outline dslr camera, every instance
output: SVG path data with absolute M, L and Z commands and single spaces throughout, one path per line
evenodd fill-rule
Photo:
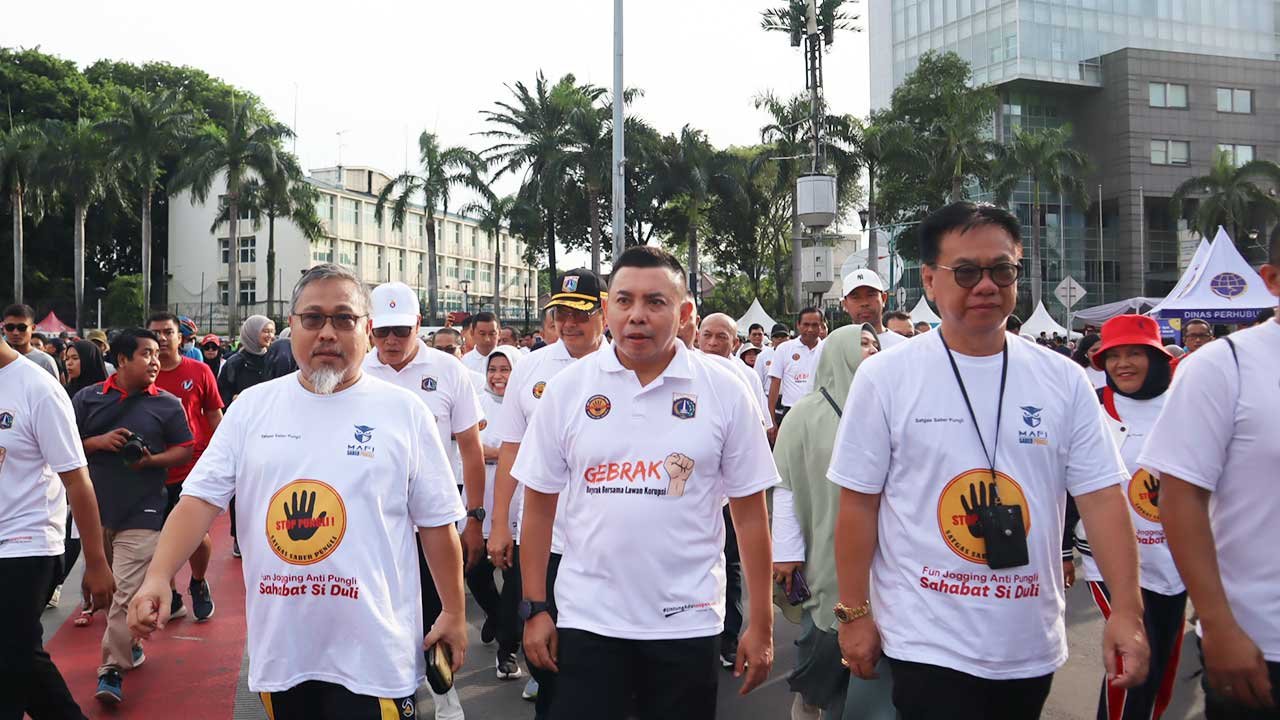
M 142 460 L 146 453 L 146 442 L 143 436 L 137 433 L 130 433 L 129 438 L 118 452 L 123 462 L 127 465 L 132 465 Z

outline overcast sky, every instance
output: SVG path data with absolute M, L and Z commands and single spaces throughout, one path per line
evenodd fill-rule
M 266 0 L 162 1 L 156 0 L 60 0 L 56 2 L 6 2 L 0 30 L 0 46 L 35 47 L 85 65 L 104 57 L 139 63 L 152 60 L 195 66 L 257 94 L 280 119 L 297 130 L 297 152 L 306 169 L 342 164 L 372 166 L 394 174 L 405 167 L 406 147 L 412 161 L 418 133 L 433 129 L 444 142 L 483 150 L 490 141 L 472 134 L 486 128 L 479 112 L 510 96 L 504 84 L 532 81 L 540 69 L 552 80 L 572 71 L 581 81 L 612 87 L 612 4 L 609 0 L 502 0 L 347 2 Z M 753 98 L 766 90 L 787 96 L 804 90 L 803 56 L 782 34 L 760 31 L 760 10 L 784 4 L 785 0 L 628 0 L 626 4 L 626 85 L 645 90 L 633 110 L 663 132 L 676 132 L 686 123 L 703 130 L 717 146 L 757 143 L 765 117 L 753 107 Z M 868 101 L 866 33 L 843 33 L 825 60 L 826 93 L 831 110 L 866 115 Z M 856 3 L 854 11 L 865 15 L 866 3 Z

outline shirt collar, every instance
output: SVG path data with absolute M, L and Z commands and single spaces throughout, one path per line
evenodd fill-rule
M 682 342 L 676 341 L 676 354 L 655 380 L 663 380 L 667 378 L 686 379 L 691 379 L 693 375 L 691 353 Z M 617 356 L 617 348 L 611 345 L 603 345 L 599 351 L 601 367 L 605 372 L 634 372 L 623 366 Z
M 121 394 L 122 398 L 128 397 L 128 393 L 115 381 L 119 377 L 118 373 L 112 375 L 103 383 L 102 394 L 107 394 L 110 390 L 115 390 Z M 143 390 L 146 395 L 157 396 L 159 393 L 159 388 L 153 383 Z

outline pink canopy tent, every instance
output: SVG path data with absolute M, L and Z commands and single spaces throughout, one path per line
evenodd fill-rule
M 35 327 L 35 331 L 50 335 L 57 335 L 63 332 L 75 333 L 75 329 L 61 321 L 54 312 L 50 312 L 46 317 L 38 322 Z

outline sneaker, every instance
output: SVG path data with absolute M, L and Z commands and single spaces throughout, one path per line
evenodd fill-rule
M 529 701 L 534 701 L 538 698 L 539 687 L 538 683 L 535 679 L 531 677 L 522 691 L 522 699 Z
M 496 675 L 499 680 L 513 680 L 522 677 L 523 673 L 514 655 L 508 655 L 496 657 Z
M 133 646 L 131 654 L 132 658 L 133 668 L 136 669 L 144 663 L 146 659 L 142 646 L 139 644 Z
M 483 644 L 487 645 L 491 643 L 496 639 L 497 625 L 496 619 L 492 617 L 486 617 L 481 629 L 481 639 Z
M 115 670 L 109 670 L 98 678 L 97 689 L 94 696 L 101 702 L 112 705 L 119 704 L 123 698 L 121 674 Z
M 198 581 L 192 580 L 189 586 L 189 590 L 192 601 L 192 611 L 196 622 L 204 622 L 213 616 L 215 608 L 207 579 Z
M 737 646 L 736 639 L 726 639 L 721 641 L 721 647 L 719 655 L 722 667 L 729 669 L 734 667 L 736 660 Z
M 820 720 L 821 716 L 821 710 L 818 706 L 805 703 L 802 695 L 796 693 L 790 711 L 790 716 L 791 720 Z
M 242 558 L 240 548 L 238 544 L 238 539 L 233 538 L 233 543 L 232 554 L 234 558 Z
M 181 594 L 174 590 L 171 593 L 171 597 L 170 620 L 183 617 L 187 615 L 187 611 L 183 603 Z
M 61 584 L 55 587 L 47 604 L 47 608 L 57 608 L 60 600 L 61 588 Z
M 432 692 L 434 704 L 434 720 L 465 720 L 465 716 L 455 687 L 451 688 L 446 694 L 438 695 Z

